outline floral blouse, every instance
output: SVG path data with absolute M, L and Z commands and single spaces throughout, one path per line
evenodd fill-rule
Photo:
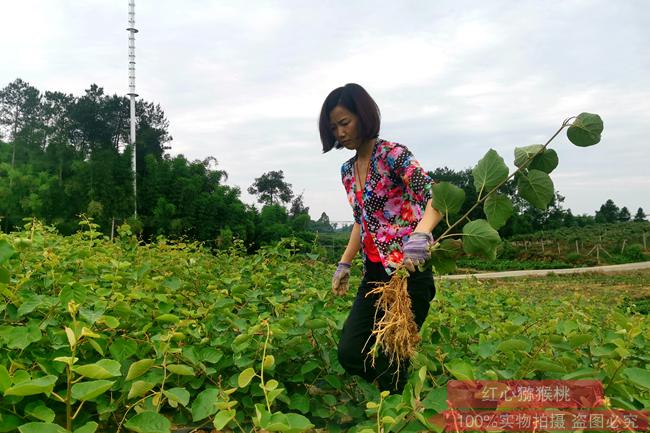
M 383 266 L 389 275 L 394 272 L 403 259 L 402 247 L 421 219 L 428 201 L 432 196 L 433 181 L 421 167 L 408 148 L 401 144 L 378 139 L 376 140 L 371 156 L 368 174 L 363 192 L 363 208 L 355 197 L 356 174 L 354 168 L 356 155 L 344 163 L 341 168 L 342 181 L 346 191 L 349 203 L 352 207 L 355 222 L 361 225 L 361 245 L 370 235 L 379 252 Z M 367 222 L 368 231 L 362 223 L 362 217 Z M 362 254 L 365 268 L 365 252 L 362 247 Z

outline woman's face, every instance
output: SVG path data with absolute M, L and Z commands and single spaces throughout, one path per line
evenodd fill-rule
M 358 149 L 362 143 L 359 130 L 359 117 L 342 106 L 337 105 L 330 113 L 330 127 L 335 138 L 346 148 L 351 150 Z

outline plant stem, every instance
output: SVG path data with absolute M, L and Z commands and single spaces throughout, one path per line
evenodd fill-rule
M 269 413 L 271 413 L 270 403 L 268 397 L 267 391 L 265 387 L 264 376 L 264 363 L 266 356 L 266 351 L 270 335 L 270 327 L 267 320 L 265 321 L 267 329 L 267 334 L 265 342 L 263 348 L 263 353 L 261 369 L 260 375 L 262 388 Z
M 83 405 L 85 401 L 82 401 L 75 412 L 75 413 L 72 417 L 73 421 L 76 418 L 79 412 L 83 406 Z
M 503 181 L 493 188 L 479 200 L 461 217 L 452 225 L 447 228 L 439 238 L 439 239 L 446 235 L 462 221 L 469 216 L 474 209 L 485 201 L 490 195 L 527 166 L 537 155 L 541 153 L 546 149 L 548 145 L 568 124 L 568 121 L 572 118 L 569 118 L 562 123 L 562 125 L 553 135 L 543 146 L 539 151 L 530 157 L 528 159 L 526 162 Z

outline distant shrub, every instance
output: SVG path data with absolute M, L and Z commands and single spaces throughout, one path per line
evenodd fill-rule
M 631 244 L 624 249 L 623 254 L 627 259 L 639 261 L 645 261 L 647 258 L 645 253 L 641 244 Z
M 575 252 L 571 252 L 566 255 L 566 260 L 570 263 L 574 264 L 579 262 L 582 260 L 582 256 L 579 254 Z

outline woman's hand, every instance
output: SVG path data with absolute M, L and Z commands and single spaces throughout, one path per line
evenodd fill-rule
M 332 292 L 336 295 L 344 295 L 347 291 L 349 287 L 349 282 L 351 263 L 339 262 L 336 270 L 333 276 L 332 281 Z
M 428 248 L 434 243 L 431 233 L 419 232 L 413 232 L 406 243 L 404 245 L 403 250 L 404 254 L 403 261 L 403 265 L 411 272 L 415 271 L 416 266 L 422 264 L 432 256 Z

